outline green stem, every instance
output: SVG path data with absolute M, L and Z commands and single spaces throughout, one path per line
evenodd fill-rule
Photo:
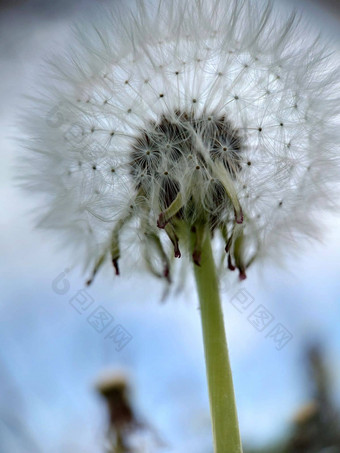
M 233 385 L 223 317 L 218 287 L 218 283 L 209 234 L 206 234 L 202 244 L 201 266 L 194 265 L 194 270 L 200 303 L 200 309 L 203 333 L 204 346 L 210 405 L 215 453 L 242 453 Z M 193 233 L 192 244 L 193 249 L 195 240 Z

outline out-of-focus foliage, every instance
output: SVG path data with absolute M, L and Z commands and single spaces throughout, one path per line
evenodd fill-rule
M 305 384 L 311 384 L 311 392 L 310 401 L 303 405 L 295 415 L 290 431 L 288 439 L 276 444 L 260 450 L 246 449 L 244 453 L 336 453 L 340 452 L 340 414 L 338 408 L 334 406 L 329 376 L 329 371 L 326 367 L 323 358 L 323 353 L 322 348 L 318 345 L 314 345 L 307 349 L 305 355 L 305 360 L 309 373 L 309 381 Z

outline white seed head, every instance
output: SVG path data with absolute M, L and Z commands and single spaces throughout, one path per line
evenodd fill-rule
M 147 6 L 141 1 L 129 12 L 110 11 L 94 24 L 78 30 L 73 50 L 52 64 L 54 80 L 47 83 L 45 94 L 36 102 L 27 122 L 29 137 L 25 177 L 27 185 L 48 197 L 41 225 L 63 231 L 65 238 L 85 251 L 86 263 L 92 263 L 95 274 L 110 253 L 118 274 L 118 257 L 124 259 L 124 249 L 140 250 L 147 268 L 156 275 L 169 280 L 172 257 L 181 255 L 178 234 L 179 224 L 184 223 L 197 233 L 203 226 L 213 233 L 220 232 L 225 242 L 229 269 L 238 268 L 240 277 L 244 279 L 246 268 L 257 258 L 274 254 L 305 235 L 316 236 L 321 212 L 334 207 L 334 193 L 339 180 L 339 69 L 336 57 L 304 21 L 275 9 L 271 3 L 247 0 L 209 0 L 159 1 L 159 5 Z M 199 265 L 199 246 L 192 256 Z

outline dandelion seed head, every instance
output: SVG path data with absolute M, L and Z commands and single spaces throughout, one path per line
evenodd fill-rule
M 113 10 L 85 30 L 78 30 L 73 50 L 54 64 L 52 71 L 55 80 L 46 86 L 46 95 L 35 102 L 35 111 L 26 122 L 31 152 L 25 158 L 25 179 L 30 188 L 46 195 L 47 201 L 41 225 L 63 231 L 65 240 L 81 246 L 86 256 L 85 262 L 94 266 L 93 277 L 110 253 L 117 273 L 118 259 L 124 256 L 123 250 L 138 244 L 144 264 L 155 275 L 170 281 L 173 256 L 181 256 L 177 231 L 178 222 L 184 222 L 196 231 L 199 225 L 209 225 L 209 232 L 224 239 L 229 269 L 237 267 L 241 280 L 254 259 L 277 254 L 289 243 L 296 243 L 304 236 L 317 236 L 320 225 L 320 213 L 335 206 L 334 195 L 339 179 L 338 134 L 336 124 L 339 117 L 339 72 L 335 57 L 304 21 L 276 10 L 270 2 L 200 0 L 160 2 L 157 8 L 140 3 L 128 14 Z

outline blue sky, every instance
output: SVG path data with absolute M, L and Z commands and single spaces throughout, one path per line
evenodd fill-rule
M 132 340 L 120 352 L 87 322 L 87 313 L 79 314 L 70 303 L 70 299 L 84 286 L 85 277 L 76 269 L 66 274 L 71 287 L 66 294 L 56 294 L 51 285 L 57 276 L 70 266 L 63 252 L 56 250 L 56 242 L 52 235 L 34 229 L 30 211 L 36 202 L 13 185 L 18 172 L 14 165 L 18 144 L 13 138 L 20 136 L 20 130 L 15 125 L 15 119 L 22 106 L 22 93 L 28 93 L 40 68 L 42 56 L 67 42 L 67 22 L 88 4 L 82 1 L 76 9 L 70 8 L 67 17 L 59 11 L 47 15 L 22 12 L 7 12 L 0 16 L 0 79 L 0 144 L 2 163 L 0 167 L 1 232 L 0 295 L 0 377 L 4 391 L 0 399 L 0 434 L 3 444 L 0 451 L 14 453 L 23 451 L 20 439 L 12 437 L 9 420 L 22 424 L 24 451 L 39 451 L 29 443 L 38 442 L 42 449 L 51 453 L 100 451 L 105 421 L 105 408 L 94 390 L 94 382 L 105 369 L 124 368 L 130 376 L 135 403 L 140 415 L 155 427 L 168 446 L 163 450 L 171 452 L 208 451 L 210 428 L 199 314 L 194 286 L 190 283 L 184 294 L 160 304 L 161 287 L 151 279 L 141 276 L 113 279 L 112 270 L 108 267 L 88 291 L 94 301 L 92 307 L 103 306 L 114 318 L 112 325 L 121 324 L 132 336 Z M 247 318 L 251 312 L 239 313 L 231 303 L 238 287 L 222 293 L 241 429 L 244 441 L 260 445 L 285 433 L 295 412 L 308 398 L 308 389 L 303 371 L 303 348 L 309 341 L 317 339 L 323 342 L 334 385 L 335 398 L 340 402 L 340 283 L 339 278 L 340 256 L 340 215 L 322 219 L 327 226 L 323 244 L 310 244 L 303 255 L 286 260 L 286 270 L 270 265 L 250 272 L 249 277 L 242 286 L 254 300 L 253 307 L 262 305 L 292 333 L 293 339 L 279 352 L 264 332 L 258 332 Z M 326 15 L 323 23 L 328 30 L 335 30 L 335 24 L 328 26 Z

